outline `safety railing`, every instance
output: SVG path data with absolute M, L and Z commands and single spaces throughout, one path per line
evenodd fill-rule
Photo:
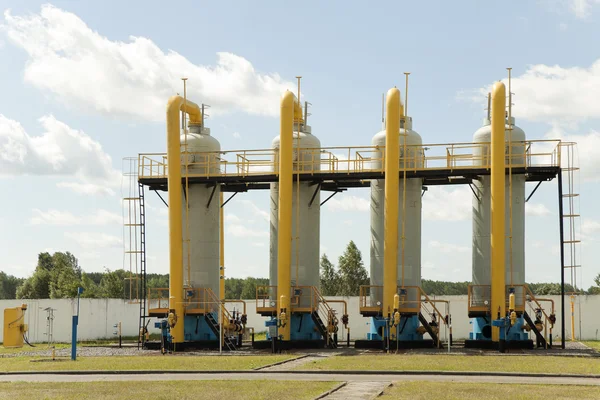
M 256 312 L 260 314 L 270 314 L 275 315 L 277 311 L 277 286 L 260 285 L 256 287 Z
M 552 345 L 552 331 L 556 321 L 555 310 L 555 305 L 553 299 L 541 298 L 537 298 L 529 288 L 528 286 L 525 286 L 526 303 L 535 318 L 534 323 L 535 329 L 541 332 L 543 330 L 545 346 L 547 348 Z M 550 314 L 548 314 L 546 309 L 542 306 L 541 302 L 546 302 L 550 303 Z
M 491 305 L 491 285 L 468 285 L 468 309 L 469 313 L 482 313 L 489 314 Z M 511 290 L 514 290 L 515 298 L 515 311 L 519 313 L 525 311 L 525 308 L 527 300 L 527 294 L 531 293 L 526 284 L 519 284 L 517 285 L 506 285 L 506 306 L 508 311 L 509 303 L 509 297 Z
M 364 172 L 384 173 L 385 157 L 385 146 L 358 146 L 347 147 L 301 148 L 299 156 L 296 149 L 294 155 L 294 171 L 299 171 L 303 174 L 328 173 L 345 174 Z M 208 153 L 196 153 L 182 152 L 182 159 L 188 161 L 188 177 L 230 176 L 243 177 L 257 175 L 278 175 L 278 151 L 274 149 L 260 149 L 258 150 L 237 150 Z M 399 171 L 446 170 L 471 169 L 475 167 L 489 169 L 491 160 L 489 143 L 454 143 L 443 144 L 408 145 L 404 155 L 404 147 L 400 153 L 399 164 Z M 511 146 L 507 146 L 506 159 L 506 166 L 514 168 L 543 167 L 560 167 L 560 140 L 534 140 L 522 142 L 512 142 Z M 168 174 L 166 154 L 139 154 L 138 159 L 138 170 L 139 178 L 166 178 Z
M 436 335 L 437 342 L 436 346 L 441 349 L 441 342 L 440 327 L 443 323 L 445 327 L 445 339 L 448 343 L 448 337 L 451 333 L 450 328 L 451 319 L 450 312 L 450 304 L 448 300 L 431 299 L 421 288 L 420 292 L 421 300 L 421 312 L 428 321 L 430 327 Z M 445 304 L 445 313 L 442 313 L 437 305 L 439 303 Z
M 359 291 L 359 305 L 361 314 L 365 316 L 383 315 L 383 306 L 382 302 L 383 294 L 383 286 L 371 285 L 361 285 Z M 421 288 L 417 286 L 398 286 L 397 292 L 400 298 L 399 307 L 398 311 L 402 314 L 419 314 L 421 305 L 420 302 Z M 389 313 L 393 313 L 391 309 Z
M 147 291 L 148 298 L 147 300 L 147 304 L 149 315 L 164 315 L 168 314 L 169 310 L 169 288 L 148 288 Z

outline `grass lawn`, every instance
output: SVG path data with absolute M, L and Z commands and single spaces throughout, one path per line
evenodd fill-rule
M 597 350 L 600 350 L 600 341 L 582 341 L 583 344 L 587 345 L 587 346 Z
M 478 400 L 484 398 L 488 400 L 505 399 L 518 400 L 546 400 L 550 398 L 557 400 L 575 399 L 582 400 L 594 400 L 600 398 L 600 387 L 588 386 L 538 385 L 522 385 L 492 384 L 488 383 L 482 384 L 438 382 L 397 382 L 391 387 L 385 390 L 384 394 L 378 399 L 445 400 Z
M 0 358 L 0 371 L 4 372 L 15 371 L 42 371 L 65 370 L 193 370 L 247 370 L 293 358 L 289 356 L 281 355 L 251 356 L 189 356 L 168 355 L 164 356 L 124 356 L 102 357 L 80 357 L 74 362 L 69 359 L 62 358 L 58 361 L 34 361 L 38 360 L 48 360 L 48 357 L 24 357 Z
M 209 399 L 213 400 L 262 399 L 311 399 L 335 386 L 336 382 L 282 381 L 274 381 L 257 380 L 253 381 L 161 381 L 147 382 L 143 381 L 121 382 L 44 383 L 27 383 L 23 382 L 9 383 L 0 383 L 0 399 L 22 400 L 41 399 L 97 399 L 110 400 L 133 399 Z
M 516 372 L 551 373 L 600 374 L 600 360 L 593 358 L 587 358 L 540 356 L 475 356 L 431 355 L 390 355 L 381 355 L 337 356 L 302 365 L 297 369 L 326 370 L 389 370 L 393 371 L 412 370 L 425 371 L 429 370 L 452 371 L 493 371 Z

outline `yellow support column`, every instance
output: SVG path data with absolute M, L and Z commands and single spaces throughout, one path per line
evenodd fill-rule
M 172 96 L 168 101 L 166 114 L 167 124 L 167 154 L 169 213 L 169 255 L 170 259 L 169 280 L 169 305 L 170 313 L 173 313 L 175 318 L 170 318 L 171 321 L 175 321 L 171 329 L 174 344 L 183 343 L 184 339 L 183 269 L 182 196 L 181 151 L 180 134 L 180 111 L 188 112 L 191 123 L 201 123 L 201 112 L 198 105 L 188 100 L 184 104 L 184 99 L 180 96 Z
M 290 322 L 291 314 L 289 298 L 291 290 L 291 266 L 292 222 L 293 168 L 293 144 L 294 110 L 297 100 L 292 92 L 286 91 L 281 100 L 279 163 L 278 226 L 278 270 L 277 291 L 279 316 L 278 327 L 278 334 L 282 341 L 290 341 Z
M 497 81 L 492 88 L 491 133 L 491 254 L 491 320 L 506 317 L 506 288 L 505 265 L 505 110 L 506 94 L 505 85 Z M 492 327 L 492 342 L 500 342 L 500 327 Z
M 399 142 L 400 118 L 403 112 L 400 97 L 400 90 L 392 87 L 387 93 L 386 108 L 386 131 L 385 164 L 384 239 L 383 314 L 384 318 L 392 318 L 394 298 L 397 293 L 397 281 L 398 275 L 397 271 L 398 251 L 398 219 L 399 197 Z M 387 336 L 387 329 L 383 335 Z

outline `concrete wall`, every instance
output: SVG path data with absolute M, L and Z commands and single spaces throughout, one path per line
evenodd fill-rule
M 124 336 L 136 336 L 138 331 L 139 305 L 116 299 L 80 299 L 80 318 L 78 336 L 80 340 L 90 340 L 113 337 L 113 325 L 118 322 L 122 322 L 122 332 Z M 46 315 L 45 308 L 50 307 L 55 309 L 54 336 L 55 342 L 69 342 L 71 338 L 71 317 L 76 309 L 76 300 L 50 300 L 0 300 L 0 310 L 17 306 L 23 303 L 28 305 L 25 322 L 29 325 L 29 339 L 33 342 L 46 342 Z M 600 340 L 600 320 L 597 312 L 600 308 L 600 295 L 578 297 L 575 309 L 575 329 L 577 337 L 586 340 Z M 452 317 L 453 335 L 455 339 L 467 338 L 470 330 L 470 325 L 467 316 L 467 296 L 443 296 L 436 299 L 450 300 L 450 309 Z M 359 313 L 359 297 L 342 298 L 338 296 L 331 299 L 345 299 L 348 303 L 351 335 L 351 339 L 363 339 L 369 330 L 369 319 L 361 317 Z M 264 322 L 267 319 L 256 315 L 255 300 L 247 300 L 248 326 L 254 327 L 256 332 L 265 331 Z M 558 320 L 553 333 L 555 339 L 560 333 L 560 296 L 548 296 L 556 302 L 556 313 Z M 569 297 L 566 301 L 567 318 L 566 337 L 571 338 Z M 342 314 L 341 304 L 331 304 L 340 314 Z M 152 321 L 149 326 L 151 332 L 157 332 Z M 240 307 L 240 304 L 230 304 L 227 308 Z M 346 338 L 346 331 L 340 332 L 340 338 Z M 3 327 L 3 313 L 0 313 L 0 318 Z M 442 337 L 446 336 L 442 327 Z M 3 333 L 0 329 L 0 342 Z

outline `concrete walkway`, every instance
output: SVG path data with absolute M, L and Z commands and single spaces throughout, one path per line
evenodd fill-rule
M 13 382 L 17 381 L 36 382 L 86 382 L 109 381 L 166 381 L 177 380 L 181 381 L 198 380 L 280 380 L 313 381 L 362 382 L 376 382 L 387 383 L 397 381 L 427 381 L 450 382 L 487 383 L 507 383 L 557 385 L 583 385 L 600 386 L 600 378 L 562 377 L 555 376 L 541 377 L 505 376 L 487 376 L 451 374 L 439 375 L 430 374 L 424 375 L 392 374 L 379 375 L 373 374 L 344 374 L 323 371 L 316 374 L 312 373 L 266 372 L 259 371 L 251 373 L 246 372 L 200 373 L 181 373 L 173 374 L 169 373 L 145 374 L 126 373 L 118 374 L 89 374 L 85 375 L 71 374 L 20 374 L 0 375 L 0 382 Z
M 322 397 L 322 399 L 331 400 L 354 400 L 373 399 L 379 396 L 392 382 L 374 382 L 352 381 L 354 382 L 349 382 L 341 388 L 326 396 Z

